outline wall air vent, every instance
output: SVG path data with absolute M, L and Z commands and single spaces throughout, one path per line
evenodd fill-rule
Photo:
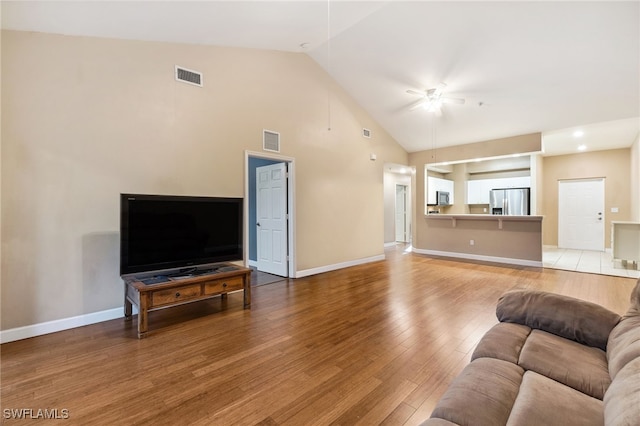
M 367 138 L 371 138 L 371 130 L 364 128 L 363 129 L 363 137 Z
M 203 85 L 203 78 L 202 73 L 184 68 L 176 65 L 175 68 L 175 76 L 176 80 L 182 82 L 202 87 Z
M 280 135 L 279 133 L 267 130 L 263 130 L 263 150 L 276 152 L 280 152 Z

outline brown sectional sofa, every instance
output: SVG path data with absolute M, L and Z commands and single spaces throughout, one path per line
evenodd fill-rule
M 630 309 L 622 317 L 598 305 L 569 297 L 538 291 L 514 291 L 504 294 L 499 300 L 496 312 L 499 322 L 483 336 L 472 356 L 472 360 L 448 388 L 424 426 L 453 425 L 493 426 L 498 425 L 577 425 L 640 426 L 640 279 L 632 292 Z

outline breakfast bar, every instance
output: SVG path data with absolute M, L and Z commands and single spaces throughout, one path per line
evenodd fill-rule
M 419 247 L 416 252 L 426 254 L 512 264 L 542 267 L 542 224 L 543 216 L 519 215 L 457 214 L 427 214 L 424 218 L 427 226 L 424 241 L 420 241 Z

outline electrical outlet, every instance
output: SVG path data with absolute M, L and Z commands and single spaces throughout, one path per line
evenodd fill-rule
M 471 245 L 469 246 L 474 246 L 475 244 L 475 240 L 471 239 L 469 244 Z

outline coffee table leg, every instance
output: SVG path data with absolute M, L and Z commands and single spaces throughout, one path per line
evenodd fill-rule
M 148 319 L 147 315 L 148 303 L 148 296 L 146 293 L 140 295 L 140 303 L 138 315 L 138 338 L 140 339 L 146 337 L 148 326 Z
M 246 274 L 248 275 L 245 275 L 244 288 L 244 292 L 243 290 L 244 296 L 244 307 L 245 309 L 250 308 L 251 302 L 251 283 L 250 274 Z
M 128 288 L 126 281 L 124 284 L 124 314 L 125 320 L 131 320 L 132 318 L 132 304 L 129 300 L 127 296 Z

